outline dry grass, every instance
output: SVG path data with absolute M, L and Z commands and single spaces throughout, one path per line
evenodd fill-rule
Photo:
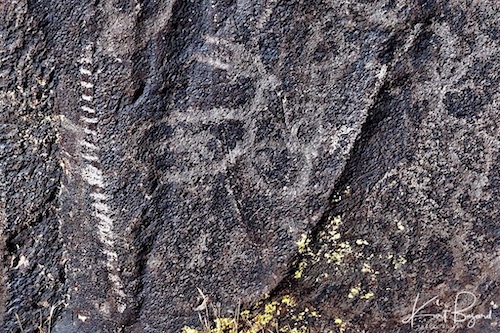
M 188 327 L 183 327 L 182 333 L 239 333 L 239 323 L 240 307 L 239 303 L 234 315 L 236 316 L 229 318 L 221 316 L 221 309 L 210 302 L 209 297 L 204 294 L 201 289 L 197 288 L 203 302 L 195 309 L 198 313 L 199 320 L 202 328 L 201 331 Z
M 47 305 L 49 312 L 45 319 L 43 319 L 44 315 L 42 309 L 39 310 L 39 318 L 36 325 L 37 325 L 36 332 L 39 333 L 51 333 L 52 325 L 52 320 L 54 317 L 57 310 L 60 306 L 65 305 L 65 301 L 61 301 L 53 305 Z M 15 316 L 21 333 L 24 333 L 25 331 L 20 318 L 16 312 Z
M 299 311 L 292 296 L 284 296 L 274 300 L 267 298 L 256 304 L 255 308 L 251 312 L 247 310 L 240 312 L 240 303 L 236 308 L 234 315 L 230 317 L 225 317 L 221 315 L 220 307 L 214 306 L 206 295 L 199 289 L 198 289 L 202 302 L 197 308 L 201 329 L 197 329 L 186 326 L 182 329 L 182 333 L 306 333 L 310 332 L 308 325 L 308 319 L 318 317 L 315 311 Z M 286 317 L 288 317 L 288 321 L 291 326 L 287 325 L 280 327 L 279 322 Z

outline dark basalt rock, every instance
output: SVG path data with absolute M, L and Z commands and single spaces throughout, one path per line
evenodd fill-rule
M 284 311 L 272 318 L 279 326 L 320 332 L 339 331 L 427 332 L 434 326 L 446 332 L 456 323 L 459 331 L 497 332 L 500 297 L 500 226 L 498 221 L 499 163 L 499 4 L 493 0 L 480 2 L 403 0 L 334 2 L 320 1 L 40 1 L 22 0 L 3 3 L 0 21 L 0 195 L 0 249 L 4 259 L 0 292 L 1 332 L 34 332 L 51 327 L 51 332 L 179 332 L 183 326 L 199 326 L 200 290 L 228 316 L 238 306 L 259 313 L 258 301 L 270 295 L 266 302 L 292 296 L 295 306 L 320 316 L 300 316 Z M 437 313 L 454 308 L 455 295 L 478 296 L 471 313 L 491 313 L 491 318 L 478 318 L 473 327 L 436 318 L 405 321 L 418 294 L 425 301 L 438 295 L 439 301 L 425 310 Z

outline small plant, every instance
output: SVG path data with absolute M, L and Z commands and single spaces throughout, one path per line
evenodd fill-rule
M 227 317 L 221 316 L 220 308 L 213 306 L 210 302 L 208 297 L 199 289 L 198 290 L 202 298 L 202 303 L 195 310 L 199 311 L 199 318 L 202 329 L 200 330 L 187 326 L 183 327 L 181 333 L 288 333 L 309 333 L 308 325 L 309 321 L 320 316 L 314 311 L 304 307 L 303 311 L 298 311 L 296 303 L 292 296 L 288 295 L 272 300 L 267 296 L 264 300 L 257 303 L 252 311 L 248 310 L 240 311 L 240 304 L 237 308 L 233 317 Z M 290 324 L 280 327 L 279 322 L 286 317 Z
M 202 303 L 194 310 L 199 312 L 198 313 L 199 318 L 202 329 L 201 331 L 186 326 L 182 328 L 182 333 L 238 333 L 239 308 L 239 304 L 234 318 L 222 317 L 220 309 L 212 304 L 207 296 L 203 293 L 201 289 L 197 288 L 198 291 L 202 299 Z M 210 314 L 209 307 L 211 310 L 212 314 Z
M 46 301 L 45 307 L 49 309 L 49 312 L 44 321 L 43 317 L 42 310 L 39 310 L 39 319 L 37 325 L 37 333 L 51 333 L 52 325 L 52 320 L 56 314 L 56 310 L 61 306 L 67 304 L 63 301 L 59 301 L 59 302 L 53 305 L 49 305 Z M 24 333 L 25 331 L 20 318 L 16 312 L 15 316 L 21 333 Z

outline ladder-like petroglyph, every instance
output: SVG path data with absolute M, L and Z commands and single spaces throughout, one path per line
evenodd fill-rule
M 6 207 L 6 195 L 5 191 L 6 185 L 4 168 L 4 163 L 0 162 L 0 235 L 4 235 L 7 226 Z M 6 308 L 5 303 L 7 284 L 5 279 L 7 268 L 3 267 L 0 271 L 0 277 L 2 278 L 2 282 L 0 285 L 0 311 L 5 312 Z M 4 252 L 5 246 L 3 243 L 0 247 L 0 251 Z M 0 156 L 3 156 L 3 151 L 0 151 Z M 3 148 L 0 144 L 0 149 L 4 149 Z
M 79 141 L 82 162 L 81 176 L 84 180 L 91 188 L 90 198 L 93 211 L 93 217 L 98 221 L 97 228 L 98 237 L 102 246 L 102 251 L 106 259 L 105 266 L 108 272 L 108 278 L 111 285 L 117 311 L 121 313 L 126 309 L 124 286 L 118 272 L 118 256 L 115 249 L 117 241 L 117 237 L 114 230 L 114 220 L 112 208 L 110 206 L 110 197 L 106 193 L 106 184 L 101 167 L 99 155 L 100 150 L 99 146 L 98 129 L 99 115 L 93 103 L 93 90 L 94 88 L 92 68 L 93 64 L 91 52 L 92 46 L 90 45 L 86 48 L 87 54 L 80 59 L 80 85 L 81 89 L 80 116 L 80 126 L 85 135 L 83 139 Z

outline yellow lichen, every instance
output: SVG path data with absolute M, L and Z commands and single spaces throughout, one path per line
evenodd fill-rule
M 240 313 L 241 318 L 246 319 L 248 319 L 250 315 L 250 311 L 249 310 L 245 310 Z
M 277 301 L 274 301 L 269 303 L 265 304 L 264 309 L 264 313 L 259 314 L 249 321 L 251 324 L 251 328 L 247 333 L 259 332 L 264 329 L 272 323 L 276 321 L 278 315 L 280 315 L 279 304 Z
M 341 320 L 343 319 L 337 318 L 336 318 L 334 322 L 335 322 L 335 324 L 339 326 L 340 330 L 340 332 L 344 332 L 346 327 L 346 324 Z
M 307 332 L 307 327 L 303 326 L 299 328 L 294 328 L 288 331 L 290 333 L 307 333 L 308 331 Z
M 397 260 L 394 261 L 394 266 L 397 271 L 402 265 L 403 265 L 407 263 L 407 261 L 404 257 L 400 256 L 399 256 Z
M 367 293 L 360 297 L 362 299 L 368 299 L 374 296 L 374 293 L 370 292 Z
M 335 216 L 333 220 L 334 225 L 336 225 L 338 227 L 340 225 L 341 221 L 341 217 L 339 216 Z
M 311 252 L 310 247 L 309 249 L 310 238 L 309 240 L 306 234 L 302 234 L 301 237 L 301 239 L 297 242 L 298 250 L 300 254 L 303 254 Z
M 353 298 L 359 294 L 360 290 L 360 288 L 358 287 L 354 287 L 353 289 L 352 287 L 348 295 L 348 298 L 352 299 Z
M 231 330 L 232 332 L 236 332 L 237 328 L 237 323 L 235 319 L 233 318 L 216 318 L 215 320 L 216 328 L 211 331 L 213 333 L 223 333 L 227 331 L 227 330 Z
M 361 272 L 366 273 L 372 273 L 373 271 L 371 267 L 368 263 L 363 263 L 363 268 L 362 266 Z
M 257 315 L 253 320 L 252 330 L 253 329 L 260 330 L 265 328 L 268 323 L 270 323 L 273 318 L 273 315 L 268 313 L 264 313 L 264 314 Z
M 308 264 L 304 261 L 301 261 L 297 270 L 295 271 L 294 276 L 296 279 L 300 279 L 302 277 L 303 273 L 304 270 L 307 265 Z
M 295 301 L 292 296 L 288 295 L 286 295 L 282 297 L 281 303 L 286 305 L 290 307 L 295 305 Z
M 272 297 L 267 297 L 256 304 L 253 310 L 245 310 L 240 312 L 239 316 L 232 318 L 228 318 L 218 317 L 218 311 L 214 310 L 214 315 L 215 319 L 211 322 L 210 328 L 206 327 L 200 331 L 187 326 L 182 329 L 182 333 L 249 333 L 276 332 L 291 332 L 304 333 L 309 332 L 308 326 L 310 321 L 321 316 L 312 308 L 305 307 L 302 311 L 298 311 L 295 299 L 290 295 L 285 295 L 272 301 Z M 282 319 L 288 321 L 289 325 L 282 326 L 279 321 Z M 205 318 L 202 322 L 202 326 L 208 326 L 209 322 Z M 261 309 L 255 314 L 256 309 Z
M 344 242 L 337 244 L 336 249 L 336 250 L 332 252 L 325 252 L 324 257 L 328 259 L 326 263 L 331 263 L 333 262 L 338 265 L 342 264 L 343 259 L 347 254 L 351 254 L 353 252 L 349 242 Z
M 365 240 L 361 239 L 357 239 L 356 242 L 357 245 L 369 245 L 369 243 Z
M 274 313 L 277 309 L 277 302 L 272 302 L 265 305 L 265 313 Z
M 310 314 L 311 317 L 321 317 L 316 311 L 312 311 Z

